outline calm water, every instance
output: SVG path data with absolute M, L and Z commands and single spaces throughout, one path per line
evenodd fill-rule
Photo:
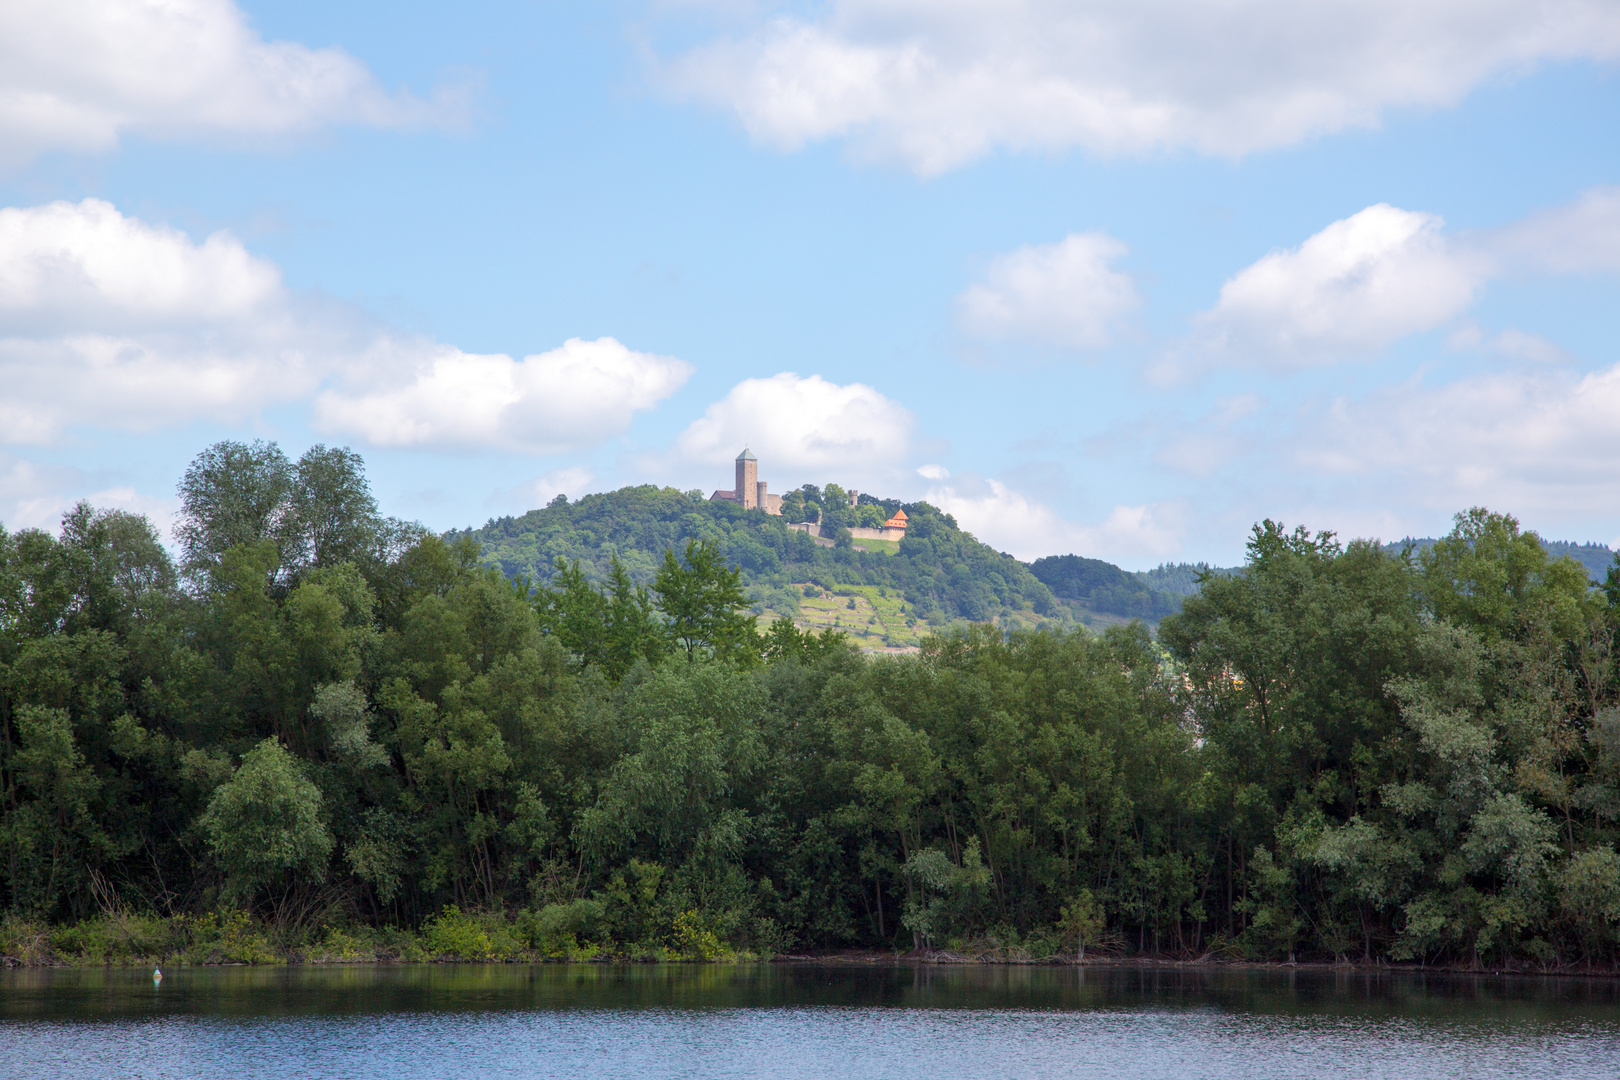
M 924 1078 L 1330 1078 L 1620 1077 L 1620 984 L 1606 980 L 1117 969 L 759 966 L 727 967 L 552 966 L 173 969 L 157 988 L 146 971 L 0 971 L 0 1076 L 26 1078 L 220 1077 L 557 1078 L 635 1077 Z

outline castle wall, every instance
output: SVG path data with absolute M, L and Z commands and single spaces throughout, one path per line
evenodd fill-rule
M 898 542 L 904 539 L 906 532 L 904 528 L 880 528 L 850 527 L 851 538 L 884 540 Z M 830 545 L 832 535 L 837 530 L 831 530 L 824 538 L 819 525 L 812 523 L 789 523 L 787 528 L 809 533 L 812 537 L 826 539 Z

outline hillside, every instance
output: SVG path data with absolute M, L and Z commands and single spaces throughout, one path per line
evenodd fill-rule
M 1014 557 L 997 552 L 960 529 L 954 518 L 926 503 L 902 504 L 910 523 L 905 539 L 897 545 L 874 541 L 837 548 L 822 547 L 781 518 L 726 502 L 712 502 L 669 488 L 644 485 L 553 504 L 520 516 L 491 520 L 481 529 L 452 532 L 446 539 L 469 537 L 481 544 L 484 560 L 513 577 L 548 582 L 557 559 L 579 562 L 589 578 L 604 580 L 615 556 L 638 584 L 650 582 L 665 551 L 693 539 L 712 541 L 740 571 L 756 612 L 766 619 L 785 614 L 805 626 L 837 625 L 863 646 L 910 647 L 927 633 L 963 621 L 1029 625 L 1075 618 L 1069 605 L 1056 603 L 1050 589 Z
M 1070 554 L 1038 558 L 1030 566 L 1031 573 L 1048 586 L 1058 599 L 1075 602 L 1086 610 L 1154 623 L 1179 609 L 1181 596 L 1154 588 L 1142 575 L 1129 573 L 1112 564 L 1099 560 Z

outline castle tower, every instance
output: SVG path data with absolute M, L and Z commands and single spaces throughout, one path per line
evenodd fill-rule
M 758 480 L 758 459 L 746 448 L 735 460 L 736 475 L 735 486 L 735 498 L 746 509 L 759 508 L 761 504 L 760 497 L 762 492 Z

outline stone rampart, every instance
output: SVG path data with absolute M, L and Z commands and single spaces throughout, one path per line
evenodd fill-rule
M 898 542 L 904 538 L 906 530 L 902 528 L 882 528 L 850 527 L 848 530 L 853 538 L 862 539 L 884 540 Z M 789 523 L 788 528 L 806 532 L 814 538 L 825 541 L 824 547 L 830 545 L 836 530 L 829 530 L 824 537 L 819 525 L 812 523 Z

